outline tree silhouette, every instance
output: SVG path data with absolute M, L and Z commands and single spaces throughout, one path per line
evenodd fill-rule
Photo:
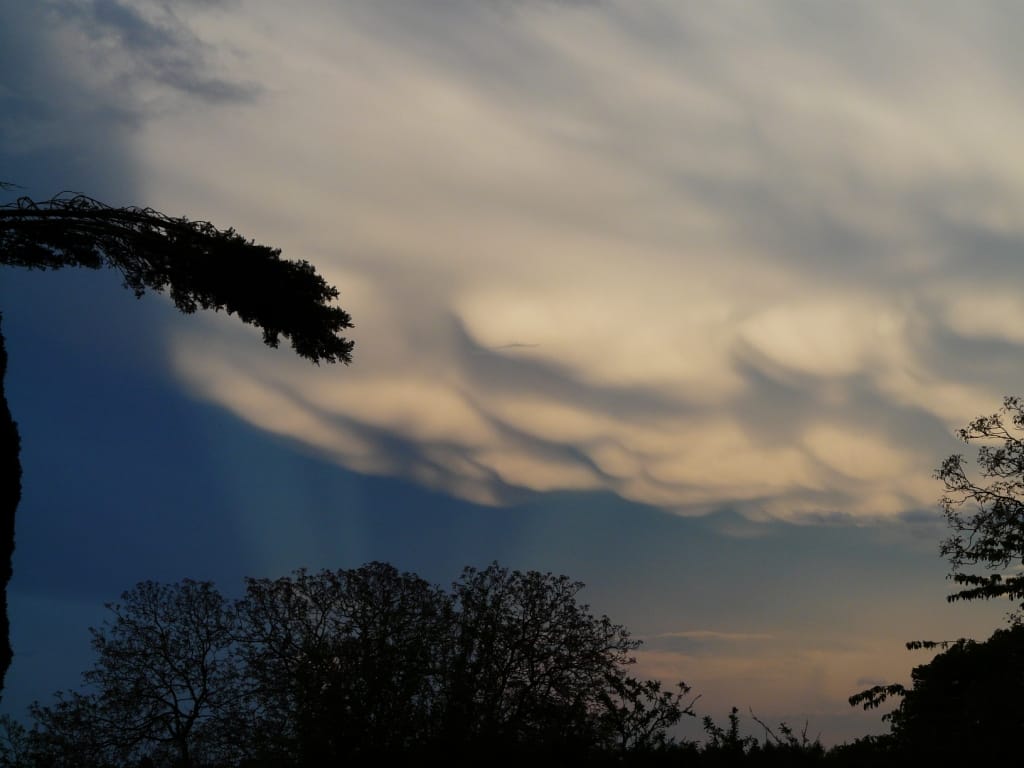
M 637 642 L 605 616 L 595 617 L 576 597 L 581 585 L 562 576 L 508 570 L 494 564 L 483 570 L 467 569 L 449 593 L 385 563 L 374 562 L 355 569 L 311 573 L 301 570 L 280 579 L 248 579 L 244 598 L 225 601 L 208 582 L 142 583 L 122 597 L 122 605 L 109 606 L 115 617 L 93 633 L 98 659 L 84 677 L 89 691 L 60 693 L 55 704 L 30 708 L 35 721 L 28 740 L 43 758 L 36 765 L 66 764 L 67 756 L 88 754 L 87 765 L 130 765 L 149 758 L 157 765 L 273 766 L 280 768 L 304 766 L 406 764 L 413 758 L 453 765 L 504 764 L 517 757 L 545 764 L 620 764 L 632 757 L 668 753 L 674 743 L 666 731 L 693 711 L 685 684 L 675 693 L 627 674 Z
M 1024 601 L 1024 569 L 1013 573 L 998 573 L 1024 564 L 1024 401 L 1017 397 L 1006 397 L 1001 408 L 994 414 L 977 418 L 957 433 L 966 444 L 975 441 L 994 441 L 996 445 L 981 445 L 977 457 L 979 479 L 970 476 L 962 455 L 954 454 L 945 460 L 935 474 L 945 485 L 946 493 L 942 500 L 943 510 L 953 534 L 942 543 L 941 553 L 949 559 L 953 569 L 950 578 L 966 588 L 949 596 L 950 601 L 1006 597 L 1013 601 Z M 966 572 L 967 568 L 980 565 L 990 572 L 982 574 Z
M 373 562 L 356 569 L 312 573 L 302 570 L 278 579 L 248 579 L 245 597 L 239 603 L 241 659 L 251 695 L 253 732 L 248 740 L 263 760 L 278 765 L 325 765 L 367 754 L 397 753 L 429 742 L 437 704 L 439 649 L 443 647 L 450 620 L 450 601 L 442 591 L 413 574 L 401 573 L 389 564 Z
M 112 268 L 120 272 L 124 285 L 140 297 L 148 290 L 160 292 L 167 290 L 175 306 L 185 314 L 201 309 L 222 310 L 262 329 L 264 343 L 275 348 L 283 335 L 298 354 L 315 363 L 350 362 L 353 343 L 340 333 L 353 325 L 348 312 L 332 304 L 339 294 L 306 262 L 280 259 L 280 250 L 248 240 L 232 229 L 219 229 L 208 222 L 171 217 L 147 207 L 111 207 L 81 194 L 64 193 L 40 203 L 24 196 L 0 208 L 0 264 L 42 270 L 70 267 Z M 7 607 L 7 586 L 11 577 L 15 513 L 21 493 L 20 441 L 3 389 L 7 358 L 0 326 L 0 474 L 0 578 L 3 604 L 0 613 L 0 693 L 12 658 Z
M 315 362 L 350 362 L 353 343 L 338 334 L 352 325 L 349 313 L 329 303 L 338 296 L 338 290 L 328 285 L 308 262 L 281 260 L 280 250 L 249 241 L 232 229 L 220 230 L 208 222 L 169 217 L 150 208 L 113 208 L 83 195 L 64 194 L 40 203 L 24 197 L 0 209 L 0 263 L 42 270 L 76 266 L 95 269 L 106 266 L 120 271 L 125 286 L 141 297 L 147 290 L 168 290 L 175 307 L 188 314 L 200 308 L 237 314 L 242 321 L 262 328 L 265 343 L 276 348 L 281 336 L 287 337 L 298 354 Z
M 998 630 L 985 642 L 961 638 L 955 641 L 908 641 L 907 649 L 942 649 L 930 663 L 913 668 L 911 689 L 900 684 L 878 685 L 850 697 L 849 704 L 871 710 L 893 697 L 900 700 L 896 709 L 882 717 L 892 723 L 891 734 L 862 746 L 878 760 L 901 762 L 904 758 L 935 765 L 990 765 L 1017 757 L 1024 730 L 1024 705 L 1019 694 L 1024 687 L 1024 603 L 1009 613 L 1010 628 Z M 935 473 L 946 489 L 940 504 L 953 534 L 941 543 L 941 554 L 951 562 L 950 579 L 964 588 L 946 597 L 950 602 L 1005 597 L 1013 601 L 1024 600 L 1024 461 L 1024 400 L 1009 395 L 993 415 L 978 417 L 956 433 L 966 443 L 979 442 L 976 473 L 971 472 L 962 454 L 949 455 Z M 989 573 L 970 572 L 979 566 Z
M 849 698 L 852 705 L 862 704 L 865 709 L 877 707 L 890 696 L 901 696 L 899 707 L 883 717 L 891 722 L 892 730 L 886 746 L 922 764 L 939 765 L 996 765 L 1019 757 L 1020 740 L 1024 734 L 1024 701 L 1019 694 L 1024 687 L 1024 625 L 1018 624 L 995 632 L 986 642 L 965 639 L 939 643 L 908 642 L 908 649 L 943 647 L 931 662 L 915 667 L 912 673 L 913 686 L 909 690 L 900 685 L 878 686 Z
M 93 744 L 93 752 L 116 757 L 121 764 L 137 763 L 140 758 L 165 751 L 180 768 L 196 765 L 197 746 L 203 746 L 207 763 L 230 733 L 242 696 L 234 659 L 235 612 L 211 583 L 186 580 L 176 584 L 141 583 L 121 596 L 121 603 L 106 605 L 113 617 L 92 631 L 96 662 L 82 677 L 92 690 L 87 694 L 61 695 L 53 707 L 34 706 L 33 713 L 56 752 L 73 754 L 84 742 Z
M 652 687 L 628 676 L 625 669 L 634 662 L 632 652 L 640 645 L 623 626 L 615 624 L 606 616 L 595 617 L 576 597 L 584 585 L 567 577 L 533 571 L 508 570 L 495 563 L 482 570 L 467 568 L 453 587 L 455 619 L 451 657 L 443 664 L 446 707 L 442 730 L 444 740 L 470 750 L 488 750 L 498 743 L 511 750 L 538 743 L 572 753 L 588 745 L 627 747 L 646 742 L 680 720 L 684 709 L 670 693 L 666 700 L 657 682 Z

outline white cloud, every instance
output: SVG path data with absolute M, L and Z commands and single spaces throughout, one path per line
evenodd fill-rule
M 691 514 L 731 505 L 754 517 L 889 516 L 933 504 L 938 493 L 929 471 L 954 445 L 944 437 L 975 413 L 990 410 L 1017 379 L 991 341 L 1018 346 L 1021 304 L 1007 288 L 1024 276 L 1013 249 L 1024 245 L 1024 165 L 1014 160 L 1023 116 L 994 11 L 945 8 L 924 14 L 882 3 L 815 10 L 784 1 L 761 7 L 675 3 L 509 4 L 496 8 L 453 2 L 428 17 L 415 2 L 315 4 L 300 19 L 267 2 L 196 21 L 204 38 L 234 50 L 235 79 L 261 82 L 262 100 L 228 108 L 207 104 L 148 123 L 138 146 L 156 205 L 223 222 L 317 264 L 338 286 L 355 319 L 356 361 L 350 369 L 323 372 L 244 343 L 223 322 L 173 339 L 175 369 L 192 388 L 263 428 L 294 438 L 359 471 L 401 474 L 476 500 L 501 501 L 511 489 L 610 489 L 626 497 Z
M 946 320 L 954 331 L 967 337 L 1003 340 L 1016 345 L 1024 344 L 1024 302 L 1015 292 L 1008 290 L 1006 286 L 993 286 L 980 295 L 972 290 L 971 294 L 950 297 L 947 307 Z
M 740 327 L 740 337 L 771 361 L 795 371 L 826 378 L 847 376 L 870 370 L 887 354 L 900 353 L 900 319 L 884 307 L 872 307 L 873 301 L 853 301 L 841 296 L 832 296 L 829 300 L 800 301 L 772 306 L 746 320 Z

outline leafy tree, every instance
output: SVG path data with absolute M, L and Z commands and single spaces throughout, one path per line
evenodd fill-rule
M 635 661 L 631 653 L 640 645 L 623 626 L 612 623 L 607 616 L 596 617 L 576 598 L 584 584 L 551 573 L 511 571 L 495 563 L 482 570 L 467 568 L 452 588 L 454 615 L 452 643 L 446 650 L 442 739 L 452 749 L 486 752 L 499 743 L 506 749 L 532 751 L 539 745 L 546 750 L 576 754 L 585 749 L 643 749 L 665 741 L 665 730 L 693 711 L 681 699 L 690 689 L 682 684 L 680 694 L 662 691 L 659 683 L 638 681 L 625 671 Z
M 709 716 L 702 717 L 703 726 L 708 739 L 700 752 L 700 766 L 724 766 L 747 765 L 767 768 L 775 766 L 786 767 L 822 765 L 826 762 L 826 752 L 818 737 L 812 740 L 808 737 L 806 724 L 799 734 L 785 723 L 780 723 L 776 729 L 771 727 L 750 710 L 751 719 L 763 730 L 763 740 L 741 732 L 739 710 L 733 706 L 728 716 L 728 727 L 721 727 Z M 861 763 L 865 765 L 876 765 L 872 760 Z
M 81 194 L 63 194 L 40 203 L 24 196 L 0 208 L 0 264 L 42 270 L 70 267 L 112 268 L 121 273 L 124 285 L 140 297 L 147 291 L 168 291 L 176 307 L 187 314 L 200 308 L 237 314 L 243 322 L 261 327 L 265 344 L 276 348 L 282 336 L 289 339 L 296 353 L 314 362 L 350 362 L 353 343 L 340 334 L 352 325 L 349 313 L 332 303 L 339 294 L 305 261 L 281 260 L 280 250 L 255 243 L 231 229 L 222 230 L 207 222 L 171 217 L 149 208 L 131 207 L 113 208 Z M 15 513 L 21 493 L 20 441 L 1 385 L 6 371 L 6 351 L 0 330 L 0 475 L 4 478 L 0 492 L 0 576 L 3 604 L 0 613 L 0 692 L 12 658 L 5 591 L 11 577 Z M 11 189 L 11 184 L 0 183 L 2 189 Z
M 389 564 L 374 562 L 353 570 L 323 571 L 313 575 L 304 570 L 278 580 L 248 579 L 245 598 L 239 603 L 240 633 L 244 670 L 255 707 L 256 738 L 262 758 L 281 763 L 287 760 L 300 765 L 322 764 L 363 755 L 400 752 L 429 742 L 437 699 L 437 651 L 449 620 L 450 599 L 441 591 L 413 574 L 401 573 Z
M 1018 756 L 1024 732 L 1024 701 L 1019 694 L 1024 688 L 1024 625 L 1018 624 L 995 632 L 986 642 L 965 639 L 942 643 L 908 643 L 909 648 L 945 648 L 932 661 L 914 668 L 910 690 L 898 685 L 876 687 L 850 698 L 851 704 L 861 704 L 866 708 L 877 707 L 890 696 L 901 696 L 899 706 L 886 716 L 892 726 L 890 739 L 884 746 L 933 765 L 993 765 Z
M 685 684 L 676 693 L 627 674 L 637 642 L 605 616 L 596 617 L 576 599 L 582 584 L 549 573 L 511 571 L 494 564 L 483 570 L 467 569 L 448 592 L 381 562 L 355 569 L 310 573 L 304 570 L 276 580 L 248 579 L 244 598 L 226 602 L 209 583 L 188 581 L 166 586 L 144 581 L 109 608 L 114 616 L 92 635 L 98 661 L 84 676 L 86 691 L 59 694 L 54 705 L 32 707 L 36 725 L 28 738 L 40 765 L 117 765 L 149 760 L 155 765 L 293 766 L 378 763 L 385 758 L 433 757 L 457 764 L 510 756 L 619 762 L 628 757 L 666 755 L 676 746 L 666 731 L 693 711 Z
M 344 581 L 347 613 L 346 633 L 335 646 L 335 669 L 349 671 L 341 685 L 333 687 L 335 712 L 343 715 L 346 740 L 359 746 L 358 752 L 373 753 L 406 751 L 428 740 L 439 703 L 437 699 L 440 673 L 436 648 L 442 643 L 451 620 L 451 601 L 442 591 L 414 574 L 401 573 L 391 565 L 377 562 L 346 572 Z
M 588 707 L 587 692 L 597 697 L 607 686 L 604 674 L 631 660 L 629 654 L 637 645 L 624 630 L 608 621 L 594 625 L 586 606 L 577 604 L 575 597 L 583 584 L 549 574 L 512 571 L 494 564 L 481 571 L 468 567 L 452 588 L 457 614 L 445 667 L 446 737 L 453 742 L 514 743 L 538 739 L 546 728 L 568 735 L 586 721 Z M 599 664 L 611 655 L 611 669 Z
M 104 718 L 96 695 L 77 692 L 57 692 L 54 703 L 48 706 L 32 705 L 30 711 L 36 725 L 28 734 L 28 740 L 27 759 L 23 758 L 26 765 L 41 767 L 50 766 L 65 768 L 90 768 L 128 764 L 134 761 L 137 745 L 117 739 L 113 734 L 103 728 Z
M 838 745 L 829 750 L 827 754 L 827 764 L 836 768 L 884 768 L 895 767 L 904 768 L 910 762 L 896 750 L 896 745 L 890 733 L 880 735 L 871 735 L 860 737 L 851 742 Z
M 693 707 L 699 695 L 685 701 L 692 688 L 683 682 L 677 683 L 677 691 L 663 689 L 659 681 L 638 679 L 625 674 L 610 678 L 607 692 L 602 693 L 602 703 L 604 710 L 602 731 L 607 734 L 605 743 L 608 747 L 624 753 L 646 752 L 662 750 L 671 744 L 667 731 L 679 723 L 684 715 L 695 716 Z
M 869 745 L 888 761 L 907 755 L 939 765 L 991 764 L 1014 755 L 1024 734 L 1024 707 L 1019 696 L 1024 687 L 1024 624 L 1021 605 L 1009 614 L 1010 628 L 997 630 L 988 641 L 911 641 L 907 649 L 943 649 L 930 663 L 913 668 L 911 689 L 899 684 L 876 686 L 850 697 L 850 704 L 874 709 L 892 697 L 901 699 L 896 709 L 882 717 L 893 725 L 889 736 Z M 1024 599 L 1024 400 L 1006 396 L 1000 409 L 992 415 L 979 417 L 957 433 L 965 443 L 979 442 L 976 473 L 971 472 L 962 454 L 950 455 L 935 472 L 946 488 L 940 504 L 953 534 L 942 542 L 941 551 L 953 567 L 949 577 L 963 588 L 946 598 L 951 601 L 1005 597 L 1015 602 Z
M 941 553 L 951 562 L 953 582 L 966 587 L 948 597 L 950 601 L 1006 597 L 1012 601 L 1024 601 L 1024 515 L 1024 401 L 1017 397 L 1006 397 L 1001 408 L 992 415 L 979 417 L 957 433 L 966 444 L 976 441 L 994 441 L 995 445 L 982 445 L 977 453 L 978 477 L 971 476 L 962 455 L 954 454 L 943 462 L 935 475 L 944 483 L 946 493 L 942 500 L 943 510 L 953 534 L 942 543 Z M 968 572 L 974 566 L 982 566 L 988 573 Z M 1016 573 L 1005 573 L 1015 567 Z
M 709 736 L 709 741 L 705 748 L 705 753 L 714 754 L 717 759 L 724 759 L 728 761 L 737 761 L 758 745 L 756 737 L 740 734 L 740 721 L 738 708 L 732 707 L 728 716 L 729 724 L 727 728 L 723 728 L 715 723 L 711 715 L 706 715 L 701 719 L 705 733 Z
M 353 343 L 338 334 L 352 325 L 350 315 L 331 303 L 339 292 L 327 284 L 308 262 L 281 260 L 281 250 L 251 242 L 232 229 L 220 230 L 208 222 L 171 217 L 149 208 L 112 208 L 84 195 L 64 195 L 39 203 L 23 196 L 13 203 L 0 208 L 0 263 L 41 270 L 69 267 L 110 267 L 120 272 L 125 286 L 141 297 L 147 290 L 168 291 L 176 307 L 187 314 L 200 308 L 237 313 L 241 321 L 261 327 L 265 343 L 276 348 L 281 336 L 287 337 L 298 354 L 315 362 L 350 362 Z
M 22 724 L 13 719 L 9 714 L 0 715 L 0 766 L 7 768 L 27 768 L 33 763 L 32 744 L 29 732 Z

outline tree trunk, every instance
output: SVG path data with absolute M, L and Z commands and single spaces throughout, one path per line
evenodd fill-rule
M 21 494 L 20 438 L 6 399 L 4 387 L 7 359 L 2 327 L 0 327 L 0 697 L 2 695 L 5 677 L 13 657 L 10 639 L 10 625 L 8 611 L 7 589 L 12 575 L 12 560 L 14 548 L 15 522 L 15 513 Z M 2 325 L 2 314 L 0 314 L 0 326 Z

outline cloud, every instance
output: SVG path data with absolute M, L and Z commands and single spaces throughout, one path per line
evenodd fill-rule
M 355 319 L 356 363 L 341 371 L 313 370 L 264 350 L 224 322 L 172 332 L 172 363 L 186 385 L 243 417 L 360 471 L 402 475 L 466 498 L 499 504 L 524 493 L 597 488 L 689 515 L 730 507 L 755 520 L 897 519 L 935 504 L 934 466 L 956 447 L 951 430 L 997 404 L 1018 382 L 1020 304 L 1006 288 L 1024 277 L 1024 167 L 1014 161 L 1022 110 L 1011 75 L 1018 54 L 995 10 L 929 4 L 928 15 L 882 3 L 814 10 L 790 1 L 761 6 L 660 3 L 432 3 L 315 4 L 301 21 L 264 2 L 233 13 L 231 27 L 197 16 L 195 33 L 239 52 L 248 78 L 265 86 L 264 99 L 229 112 L 170 113 L 141 132 L 140 157 L 153 198 L 172 211 L 186 208 L 316 263 L 337 286 Z
M 644 653 L 658 654 L 663 653 L 675 653 L 693 657 L 735 653 L 737 646 L 744 646 L 749 654 L 774 639 L 772 634 L 755 632 L 734 632 L 711 630 L 685 630 L 659 633 L 642 637 Z
M 0 180 L 18 183 L 20 188 L 9 195 L 26 194 L 42 200 L 64 189 L 82 190 L 115 201 L 130 193 L 135 180 L 126 148 L 134 128 L 132 116 L 101 88 L 96 88 L 86 69 L 70 52 L 61 48 L 61 34 L 42 3 L 7 3 L 4 8 L 4 24 L 0 26 L 0 69 L 9 74 L 0 85 Z
M 214 103 L 249 102 L 261 92 L 253 82 L 218 75 L 218 58 L 228 58 L 223 48 L 202 39 L 196 30 L 197 22 L 217 17 L 222 9 L 235 4 L 229 1 L 195 2 L 169 2 L 165 0 L 141 0 L 137 2 L 122 0 L 48 0 L 46 5 L 55 19 L 59 20 L 65 56 L 72 52 L 90 61 L 94 73 L 119 91 L 125 108 L 142 115 L 153 109 L 153 86 Z
M 701 711 L 726 714 L 731 706 L 742 705 L 760 713 L 811 712 L 840 714 L 849 711 L 847 698 L 862 688 L 857 671 L 869 666 L 877 670 L 880 663 L 892 669 L 894 678 L 901 679 L 905 676 L 906 659 L 882 657 L 878 645 L 867 642 L 847 647 L 821 647 L 794 637 L 787 637 L 785 643 L 765 644 L 753 648 L 745 644 L 732 647 L 720 645 L 699 653 L 664 649 L 640 650 L 637 654 L 637 673 L 667 683 L 684 680 L 702 695 Z
M 651 636 L 647 639 L 676 638 L 710 640 L 737 641 L 768 640 L 773 637 L 767 634 L 759 633 L 748 633 L 726 632 L 711 630 L 687 630 L 683 631 L 666 632 Z

